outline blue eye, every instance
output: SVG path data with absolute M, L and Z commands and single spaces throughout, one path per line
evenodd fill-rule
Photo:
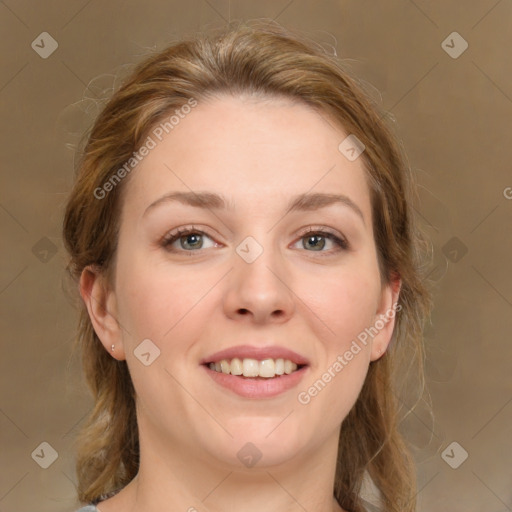
M 171 252 L 177 252 L 176 249 L 169 248 L 173 243 L 184 238 L 184 243 L 180 244 L 183 251 L 199 250 L 204 248 L 201 237 L 205 236 L 210 238 L 205 232 L 196 229 L 192 228 L 177 229 L 177 230 L 168 234 L 162 241 L 162 246 Z M 189 248 L 185 247 L 187 244 Z
M 189 228 L 180 228 L 166 235 L 160 244 L 169 252 L 198 252 L 209 247 L 204 247 L 203 241 L 205 237 L 211 240 L 213 239 L 203 231 L 196 229 L 193 226 Z M 338 252 L 341 250 L 348 250 L 350 246 L 347 241 L 330 232 L 323 229 L 319 229 L 307 228 L 309 229 L 301 234 L 300 240 L 305 240 L 302 245 L 303 248 L 308 249 L 306 244 L 310 243 L 313 250 L 308 252 L 328 253 L 324 256 L 330 255 L 333 252 Z M 333 243 L 338 247 L 333 251 L 325 251 L 326 241 L 327 240 Z M 180 240 L 180 247 L 175 249 L 172 245 Z M 211 247 L 217 245 L 214 243 Z
M 328 231 L 320 229 L 314 229 L 310 228 L 309 230 L 302 234 L 301 238 L 302 240 L 306 239 L 308 243 L 309 242 L 314 239 L 313 247 L 320 247 L 320 250 L 315 250 L 312 252 L 329 252 L 327 251 L 322 251 L 326 244 L 325 240 L 329 240 L 338 246 L 338 250 L 349 250 L 349 245 L 347 241 Z M 303 247 L 305 247 L 305 243 L 303 241 Z

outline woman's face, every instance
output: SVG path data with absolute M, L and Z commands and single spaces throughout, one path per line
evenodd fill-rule
M 381 288 L 376 249 L 372 229 L 372 211 L 361 157 L 351 161 L 338 148 L 348 134 L 305 105 L 275 100 L 259 101 L 223 96 L 211 102 L 198 104 L 167 134 L 149 133 L 156 144 L 131 173 L 123 201 L 114 287 L 107 304 L 120 325 L 118 333 L 99 333 L 108 350 L 115 343 L 115 356 L 127 361 L 136 391 L 141 442 L 182 451 L 190 457 L 242 467 L 261 457 L 258 466 L 282 463 L 303 457 L 325 446 L 336 446 L 340 425 L 357 399 L 371 361 L 385 351 L 395 321 L 389 320 L 374 338 L 365 334 L 397 299 L 397 289 Z M 288 371 L 296 367 L 278 359 L 289 360 L 300 366 L 290 374 L 255 378 L 233 375 L 242 371 L 249 375 Z M 223 361 L 220 373 L 206 364 Z M 182 201 L 171 198 L 174 193 L 184 194 Z M 196 201 L 204 194 L 208 194 L 206 202 Z M 335 201 L 325 199 L 334 195 L 343 197 Z

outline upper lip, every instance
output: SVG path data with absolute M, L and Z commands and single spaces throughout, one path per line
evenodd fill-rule
M 206 364 L 212 362 L 218 362 L 224 359 L 229 360 L 235 358 L 243 359 L 248 358 L 260 360 L 269 359 L 287 359 L 299 365 L 309 365 L 307 358 L 290 349 L 283 347 L 274 345 L 270 346 L 264 346 L 238 345 L 222 350 L 212 354 L 202 359 L 200 364 Z

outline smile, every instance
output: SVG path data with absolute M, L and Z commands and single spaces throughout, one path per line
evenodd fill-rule
M 310 368 L 306 365 L 298 365 L 288 360 L 271 360 L 265 359 L 261 361 L 254 359 L 244 359 L 233 362 L 225 359 L 215 363 L 208 363 L 201 365 L 213 381 L 221 387 L 244 398 L 261 399 L 275 397 L 297 386 Z M 239 372 L 241 368 L 242 372 L 238 375 L 233 375 L 232 371 Z M 260 371 L 269 377 L 261 376 Z M 262 364 L 264 370 L 259 370 Z M 283 374 L 277 373 L 283 369 Z M 221 366 L 224 365 L 224 372 Z M 271 372 L 275 375 L 270 376 Z
M 236 376 L 251 377 L 272 378 L 286 374 L 288 375 L 303 367 L 287 359 L 280 358 L 276 359 L 269 358 L 260 360 L 249 358 L 240 359 L 234 358 L 230 360 L 224 359 L 217 362 L 210 362 L 208 365 L 210 369 L 219 373 L 228 374 Z

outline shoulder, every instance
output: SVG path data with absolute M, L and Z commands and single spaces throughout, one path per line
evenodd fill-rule
M 93 505 L 87 505 L 75 511 L 76 512 L 98 512 L 98 509 Z

